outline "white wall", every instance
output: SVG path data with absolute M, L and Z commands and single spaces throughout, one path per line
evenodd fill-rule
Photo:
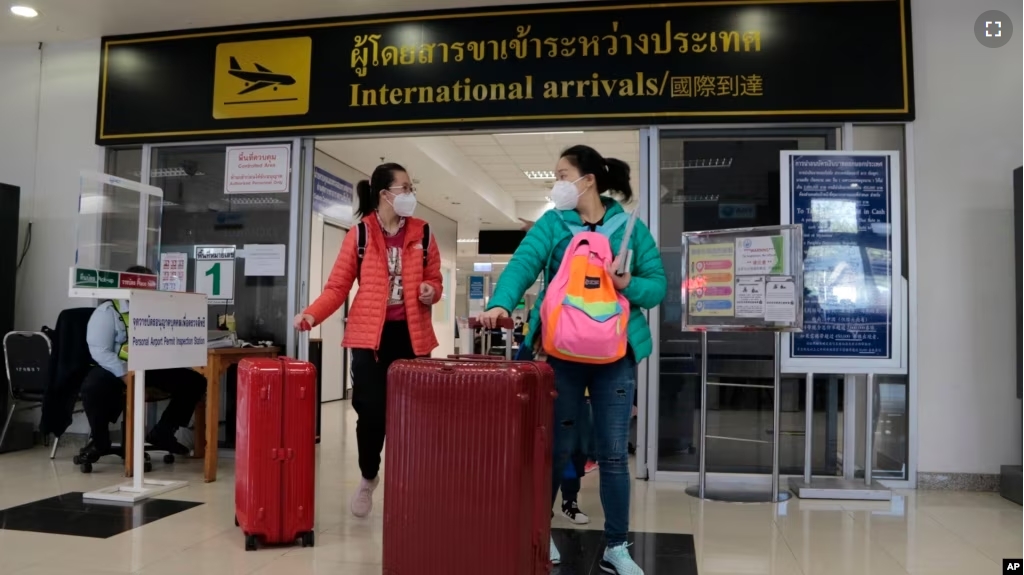
M 958 0 L 914 0 L 912 7 L 917 119 L 914 125 L 917 265 L 918 353 L 919 472 L 999 473 L 999 464 L 1021 463 L 1022 408 L 1016 394 L 1014 245 L 1012 170 L 1022 164 L 1022 38 L 1024 34 L 1024 14 L 1020 0 L 994 0 L 983 4 Z M 995 50 L 978 44 L 971 29 L 976 18 L 991 8 L 1005 12 L 1015 25 L 1014 36 L 1008 45 Z
M 20 186 L 22 190 L 19 224 L 21 246 L 27 224 L 33 222 L 31 246 L 18 277 L 15 316 L 15 329 L 36 331 L 43 325 L 54 326 L 59 312 L 68 307 L 92 304 L 87 301 L 73 301 L 68 298 L 68 270 L 74 261 L 80 169 L 102 169 L 102 150 L 94 144 L 100 56 L 99 40 L 85 42 L 39 45 L 11 45 L 0 47 L 0 150 L 0 181 Z M 79 416 L 70 432 L 85 432 L 88 428 Z
M 21 227 L 33 222 L 32 244 L 19 277 L 16 311 L 16 328 L 37 329 L 44 324 L 53 326 L 60 311 L 67 307 L 90 303 L 69 301 L 67 275 L 75 254 L 77 202 L 80 170 L 102 168 L 102 150 L 94 145 L 100 52 L 98 41 L 44 45 L 42 50 L 17 46 L 0 48 L 0 103 L 0 180 L 20 179 L 22 187 Z M 40 55 L 42 60 L 40 83 Z
M 32 199 L 35 186 L 36 125 L 38 110 L 41 50 L 37 44 L 9 45 L 0 49 L 0 77 L 5 78 L 0 84 L 0 171 L 0 182 L 21 187 L 19 218 L 18 248 L 20 253 L 24 240 L 26 228 L 32 208 Z M 24 292 L 24 273 L 21 273 L 17 285 L 20 294 Z M 20 329 L 24 327 L 19 320 L 21 315 L 16 310 L 16 328 Z

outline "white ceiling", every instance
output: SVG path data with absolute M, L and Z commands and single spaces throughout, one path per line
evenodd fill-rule
M 320 150 L 367 175 L 382 161 L 394 161 L 406 167 L 417 186 L 420 203 L 458 222 L 459 238 L 475 239 L 480 229 L 520 229 L 519 218 L 534 219 L 548 207 L 547 197 L 552 182 L 530 180 L 524 171 L 553 171 L 562 151 L 575 144 L 591 145 L 606 157 L 615 157 L 628 163 L 632 169 L 632 187 L 639 194 L 639 133 L 635 130 L 623 131 L 586 131 L 546 132 L 339 140 L 319 140 L 316 145 Z M 504 263 L 508 261 L 508 256 L 479 256 L 476 243 L 460 243 L 458 247 L 459 278 L 472 271 L 474 262 Z M 491 275 L 496 280 L 504 266 L 496 265 Z
M 274 0 L 8 0 L 0 3 L 0 43 L 39 42 L 57 42 L 89 39 L 109 35 L 141 33 L 207 27 L 398 12 L 547 3 L 552 0 L 302 0 L 298 2 L 282 2 Z M 13 16 L 7 6 L 15 4 L 25 5 L 36 9 L 40 14 L 37 18 L 29 19 Z
M 633 169 L 632 186 L 639 190 L 639 171 L 637 165 L 639 158 L 638 131 L 581 131 L 534 133 L 518 133 L 487 135 L 460 135 L 449 137 L 463 153 L 472 160 L 507 193 L 519 202 L 531 202 L 544 201 L 554 180 L 530 180 L 524 172 L 552 172 L 561 152 L 570 146 L 581 144 L 592 146 L 605 156 L 625 160 Z

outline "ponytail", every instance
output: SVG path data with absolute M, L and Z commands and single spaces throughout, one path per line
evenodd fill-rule
M 356 218 L 362 218 L 376 211 L 380 202 L 380 192 L 391 187 L 394 181 L 395 172 L 406 172 L 404 167 L 396 163 L 384 163 L 375 168 L 369 180 L 362 180 L 357 183 L 356 190 L 358 201 L 358 206 L 355 212 Z
M 605 158 L 590 146 L 578 145 L 566 149 L 561 156 L 579 170 L 581 176 L 594 175 L 597 189 L 599 194 L 605 194 L 610 192 L 626 204 L 634 197 L 630 181 L 630 167 L 626 162 L 613 158 Z

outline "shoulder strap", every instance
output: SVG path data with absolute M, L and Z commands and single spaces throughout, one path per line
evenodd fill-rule
M 429 253 L 430 239 L 431 235 L 430 230 L 429 223 L 424 223 L 423 232 L 422 246 L 423 250 L 423 267 L 424 271 L 426 270 L 428 265 L 429 259 Z
M 608 237 L 610 239 L 618 229 L 624 225 L 629 219 L 630 215 L 624 212 L 620 212 L 609 219 L 602 225 L 598 227 L 597 231 Z
M 361 266 L 365 255 L 367 243 L 367 228 L 365 223 L 361 222 L 357 225 L 357 278 L 361 270 Z

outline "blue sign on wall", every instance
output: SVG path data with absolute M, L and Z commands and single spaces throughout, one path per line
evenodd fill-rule
M 484 300 L 484 277 L 480 276 L 469 276 L 469 285 L 468 296 L 470 300 Z
M 342 221 L 350 221 L 353 213 L 354 188 L 352 184 L 318 167 L 314 167 L 313 210 L 325 216 Z
M 791 223 L 803 224 L 804 274 L 804 332 L 794 335 L 791 356 L 795 358 L 891 358 L 893 351 L 893 300 L 899 285 L 893 282 L 892 166 L 888 155 L 808 155 L 792 155 L 789 159 Z

